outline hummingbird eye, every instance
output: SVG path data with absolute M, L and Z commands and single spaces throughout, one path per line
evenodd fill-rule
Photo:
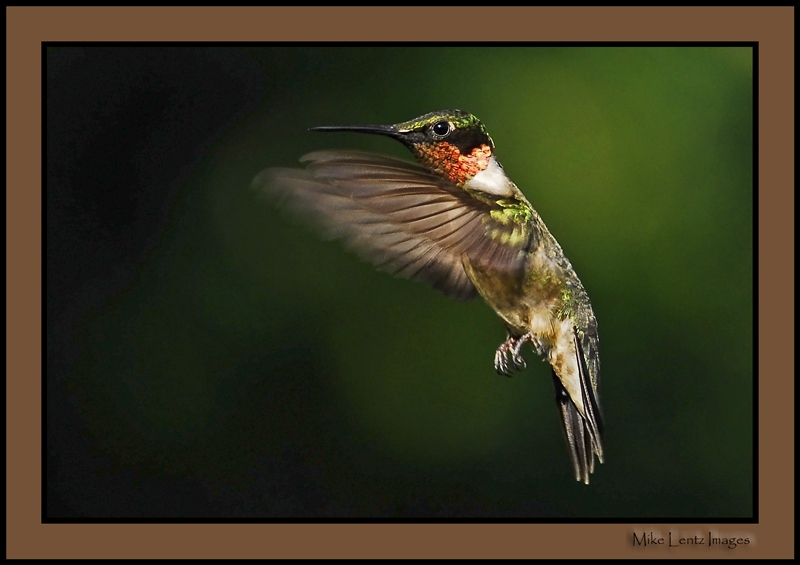
M 448 135 L 451 131 L 450 123 L 444 120 L 440 120 L 432 126 L 432 130 L 435 135 L 439 137 L 444 137 Z

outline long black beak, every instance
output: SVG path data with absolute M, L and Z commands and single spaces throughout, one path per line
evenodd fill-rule
M 359 126 L 322 126 L 310 128 L 312 131 L 335 132 L 353 132 L 383 135 L 398 139 L 404 132 L 392 125 L 388 126 L 382 125 L 363 125 Z

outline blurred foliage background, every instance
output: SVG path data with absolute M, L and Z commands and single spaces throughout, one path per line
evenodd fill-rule
M 47 514 L 51 517 L 486 518 L 744 519 L 753 516 L 753 342 L 753 52 L 747 47 L 415 47 L 370 46 L 164 47 L 64 47 L 48 51 L 46 72 Z M 456 302 L 425 286 L 381 273 L 249 191 L 250 179 L 265 167 L 294 165 L 306 151 L 337 147 L 358 148 L 411 158 L 400 144 L 382 137 L 308 132 L 315 125 L 394 123 L 445 107 L 465 109 L 481 117 L 495 141 L 498 157 L 561 243 L 592 299 L 601 337 L 601 398 L 607 425 L 606 459 L 587 486 L 574 481 L 554 401 L 548 366 L 527 350 L 528 369 L 509 380 L 493 373 L 493 353 L 505 336 L 501 322 L 482 301 Z

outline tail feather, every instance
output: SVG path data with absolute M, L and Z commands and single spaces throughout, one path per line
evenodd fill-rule
M 604 424 L 597 396 L 597 391 L 595 385 L 596 381 L 591 378 L 582 345 L 576 334 L 574 340 L 578 361 L 580 377 L 582 401 L 586 417 L 585 420 L 587 434 L 591 441 L 593 449 L 588 452 L 590 453 L 594 450 L 600 462 L 603 463 L 603 454 L 602 441 L 604 434 Z M 593 457 L 592 459 L 592 470 L 593 468 Z
M 553 378 L 556 391 L 556 401 L 559 408 L 564 433 L 566 438 L 576 480 L 589 484 L 589 474 L 593 471 L 594 461 L 590 436 L 585 427 L 583 418 L 570 398 L 558 377 L 553 372 Z
M 581 399 L 584 410 L 584 415 L 580 412 L 560 380 L 554 370 L 553 377 L 556 393 L 556 401 L 559 408 L 562 423 L 576 479 L 585 483 L 589 484 L 589 476 L 594 470 L 594 458 L 596 454 L 599 461 L 603 463 L 603 453 L 602 440 L 604 433 L 604 426 L 595 389 L 586 364 L 581 342 L 576 335 L 574 340 L 580 376 Z

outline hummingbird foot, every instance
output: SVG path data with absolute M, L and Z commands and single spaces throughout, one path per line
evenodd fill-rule
M 533 343 L 533 336 L 531 332 L 529 332 L 517 339 L 516 343 L 513 347 L 513 360 L 516 367 L 519 371 L 527 367 L 526 363 L 521 355 L 521 349 L 524 344 L 529 341 Z
M 495 370 L 500 374 L 510 377 L 512 376 L 512 372 L 511 362 L 516 370 L 520 371 L 526 368 L 526 363 L 521 354 L 521 349 L 525 342 L 532 341 L 532 335 L 530 332 L 518 338 L 511 336 L 499 346 L 495 354 L 495 361 L 494 359 Z

